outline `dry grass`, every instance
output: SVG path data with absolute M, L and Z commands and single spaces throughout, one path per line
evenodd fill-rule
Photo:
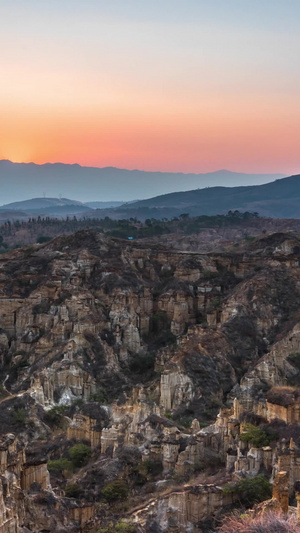
M 235 515 L 226 518 L 222 526 L 217 530 L 221 533 L 300 533 L 300 527 L 297 523 L 294 517 L 286 517 L 282 515 L 269 514 L 261 516 L 258 516 L 254 518 L 248 515 L 241 516 Z
M 276 386 L 271 389 L 267 394 L 267 401 L 273 404 L 282 406 L 286 407 L 293 404 L 298 399 L 300 390 L 295 387 L 289 386 Z

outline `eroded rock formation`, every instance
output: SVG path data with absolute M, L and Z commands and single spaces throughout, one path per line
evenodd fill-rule
M 263 471 L 271 477 L 282 471 L 287 472 L 289 494 L 300 477 L 300 435 L 297 431 L 300 416 L 299 385 L 300 319 L 298 310 L 300 273 L 298 238 L 281 235 L 268 236 L 250 244 L 245 251 L 204 254 L 180 251 L 147 242 L 127 242 L 109 238 L 87 230 L 68 237 L 59 237 L 47 244 L 13 251 L 0 257 L 0 329 L 1 401 L 0 428 L 3 438 L 0 448 L 1 488 L 0 505 L 0 531 L 19 532 L 49 531 L 54 528 L 62 532 L 88 531 L 115 521 L 125 513 L 120 509 L 111 511 L 110 497 L 104 490 L 116 481 L 125 484 L 131 508 L 125 515 L 147 533 L 156 523 L 159 531 L 201 531 L 199 523 L 210 515 L 218 515 L 233 500 L 221 490 L 226 481 L 252 477 Z M 240 438 L 250 415 L 266 425 L 279 424 L 278 434 L 266 445 L 255 445 Z M 77 444 L 83 444 L 91 449 L 91 461 L 70 465 L 69 450 Z M 220 480 L 209 483 L 202 479 L 210 469 L 215 474 L 220 470 Z M 49 461 L 55 463 L 49 476 Z

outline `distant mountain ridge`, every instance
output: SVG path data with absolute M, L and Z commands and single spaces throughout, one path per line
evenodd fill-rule
M 33 198 L 26 200 L 19 201 L 10 203 L 0 206 L 0 210 L 14 210 L 18 209 L 25 210 L 39 209 L 59 206 L 76 205 L 84 205 L 80 202 L 75 200 L 71 200 L 66 198 L 51 198 L 41 197 L 43 198 L 36 197 L 38 198 Z
M 251 211 L 256 211 L 262 216 L 274 218 L 300 218 L 300 175 L 295 175 L 265 184 L 252 186 L 236 187 L 214 187 L 161 195 L 120 207 L 123 212 L 119 213 L 120 217 L 127 210 L 133 216 L 133 211 L 138 212 L 155 211 L 156 217 L 161 218 L 165 216 L 175 216 L 185 212 L 192 216 L 222 214 L 230 210 Z
M 7 160 L 0 160 L 0 183 L 1 189 L 0 203 L 4 204 L 21 201 L 25 198 L 49 197 L 58 198 L 76 198 L 76 201 L 85 202 L 106 202 L 121 201 L 128 202 L 140 198 L 150 198 L 154 195 L 160 195 L 185 190 L 189 190 L 211 186 L 230 186 L 266 183 L 283 176 L 279 174 L 253 174 L 237 173 L 224 170 L 203 174 L 160 172 L 153 172 L 121 169 L 112 167 L 101 168 L 91 167 L 83 167 L 77 164 L 65 164 L 59 163 L 38 165 L 34 163 L 13 163 Z

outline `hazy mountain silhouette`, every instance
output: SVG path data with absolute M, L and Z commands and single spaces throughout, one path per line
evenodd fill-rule
M 116 215 L 120 218 L 124 216 L 124 211 L 128 212 L 127 217 L 136 216 L 141 212 L 158 218 L 176 216 L 182 213 L 188 213 L 192 216 L 222 214 L 230 210 L 255 211 L 264 216 L 279 218 L 300 218 L 300 174 L 261 185 L 240 187 L 214 187 L 162 195 L 123 206 L 114 210 Z
M 140 198 L 148 198 L 158 194 L 163 194 L 172 192 L 220 185 L 231 186 L 266 183 L 282 176 L 278 174 L 250 174 L 236 173 L 225 170 L 204 174 L 192 174 L 157 172 L 147 172 L 136 170 L 128 170 L 109 167 L 105 168 L 83 167 L 77 164 L 71 165 L 58 163 L 39 165 L 32 163 L 15 163 L 5 160 L 0 160 L 0 179 L 1 191 L 0 204 L 23 200 L 27 198 L 46 197 L 59 197 L 74 198 L 82 202 L 130 201 Z
M 38 209 L 55 207 L 59 206 L 76 205 L 80 206 L 84 205 L 80 202 L 75 200 L 71 200 L 66 198 L 49 198 L 44 197 L 40 198 L 33 198 L 26 200 L 19 201 L 6 204 L 0 207 L 1 210 L 5 209 L 14 210 L 25 210 L 25 211 Z

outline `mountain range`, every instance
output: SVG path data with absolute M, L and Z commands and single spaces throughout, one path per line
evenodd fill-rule
M 300 174 L 258 185 L 252 185 L 232 187 L 224 187 L 220 186 L 200 188 L 155 196 L 147 199 L 128 202 L 114 201 L 89 201 L 84 203 L 77 200 L 65 198 L 54 198 L 42 197 L 5 204 L 0 209 L 0 220 L 11 218 L 25 219 L 29 216 L 49 216 L 62 218 L 74 215 L 81 217 L 103 218 L 107 216 L 114 219 L 131 218 L 135 217 L 142 221 L 148 218 L 172 218 L 185 213 L 191 216 L 225 214 L 230 210 L 249 211 L 256 212 L 261 216 L 276 218 L 300 218 Z M 219 175 L 219 180 L 221 173 L 214 173 Z
M 113 201 L 126 202 L 142 198 L 151 198 L 154 194 L 159 195 L 178 191 L 195 189 L 210 186 L 224 186 L 251 185 L 269 182 L 283 176 L 280 174 L 246 174 L 232 172 L 225 170 L 204 174 L 192 174 L 157 172 L 148 172 L 137 170 L 128 170 L 111 167 L 103 168 L 83 167 L 76 164 L 72 165 L 59 163 L 38 165 L 34 163 L 13 163 L 7 160 L 0 160 L 0 166 L 1 204 L 23 200 L 24 198 L 47 197 L 56 197 L 74 198 L 78 201 L 85 202 L 109 202 Z
M 257 212 L 262 216 L 277 218 L 300 218 L 300 174 L 288 177 L 276 180 L 276 181 L 261 185 L 238 187 L 214 187 L 194 190 L 157 196 L 153 198 L 135 202 L 129 205 L 122 206 L 115 211 L 125 210 L 130 211 L 134 210 L 142 212 L 156 210 L 156 218 L 161 218 L 164 216 L 175 216 L 184 212 L 192 216 L 223 214 L 230 210 L 251 211 Z

